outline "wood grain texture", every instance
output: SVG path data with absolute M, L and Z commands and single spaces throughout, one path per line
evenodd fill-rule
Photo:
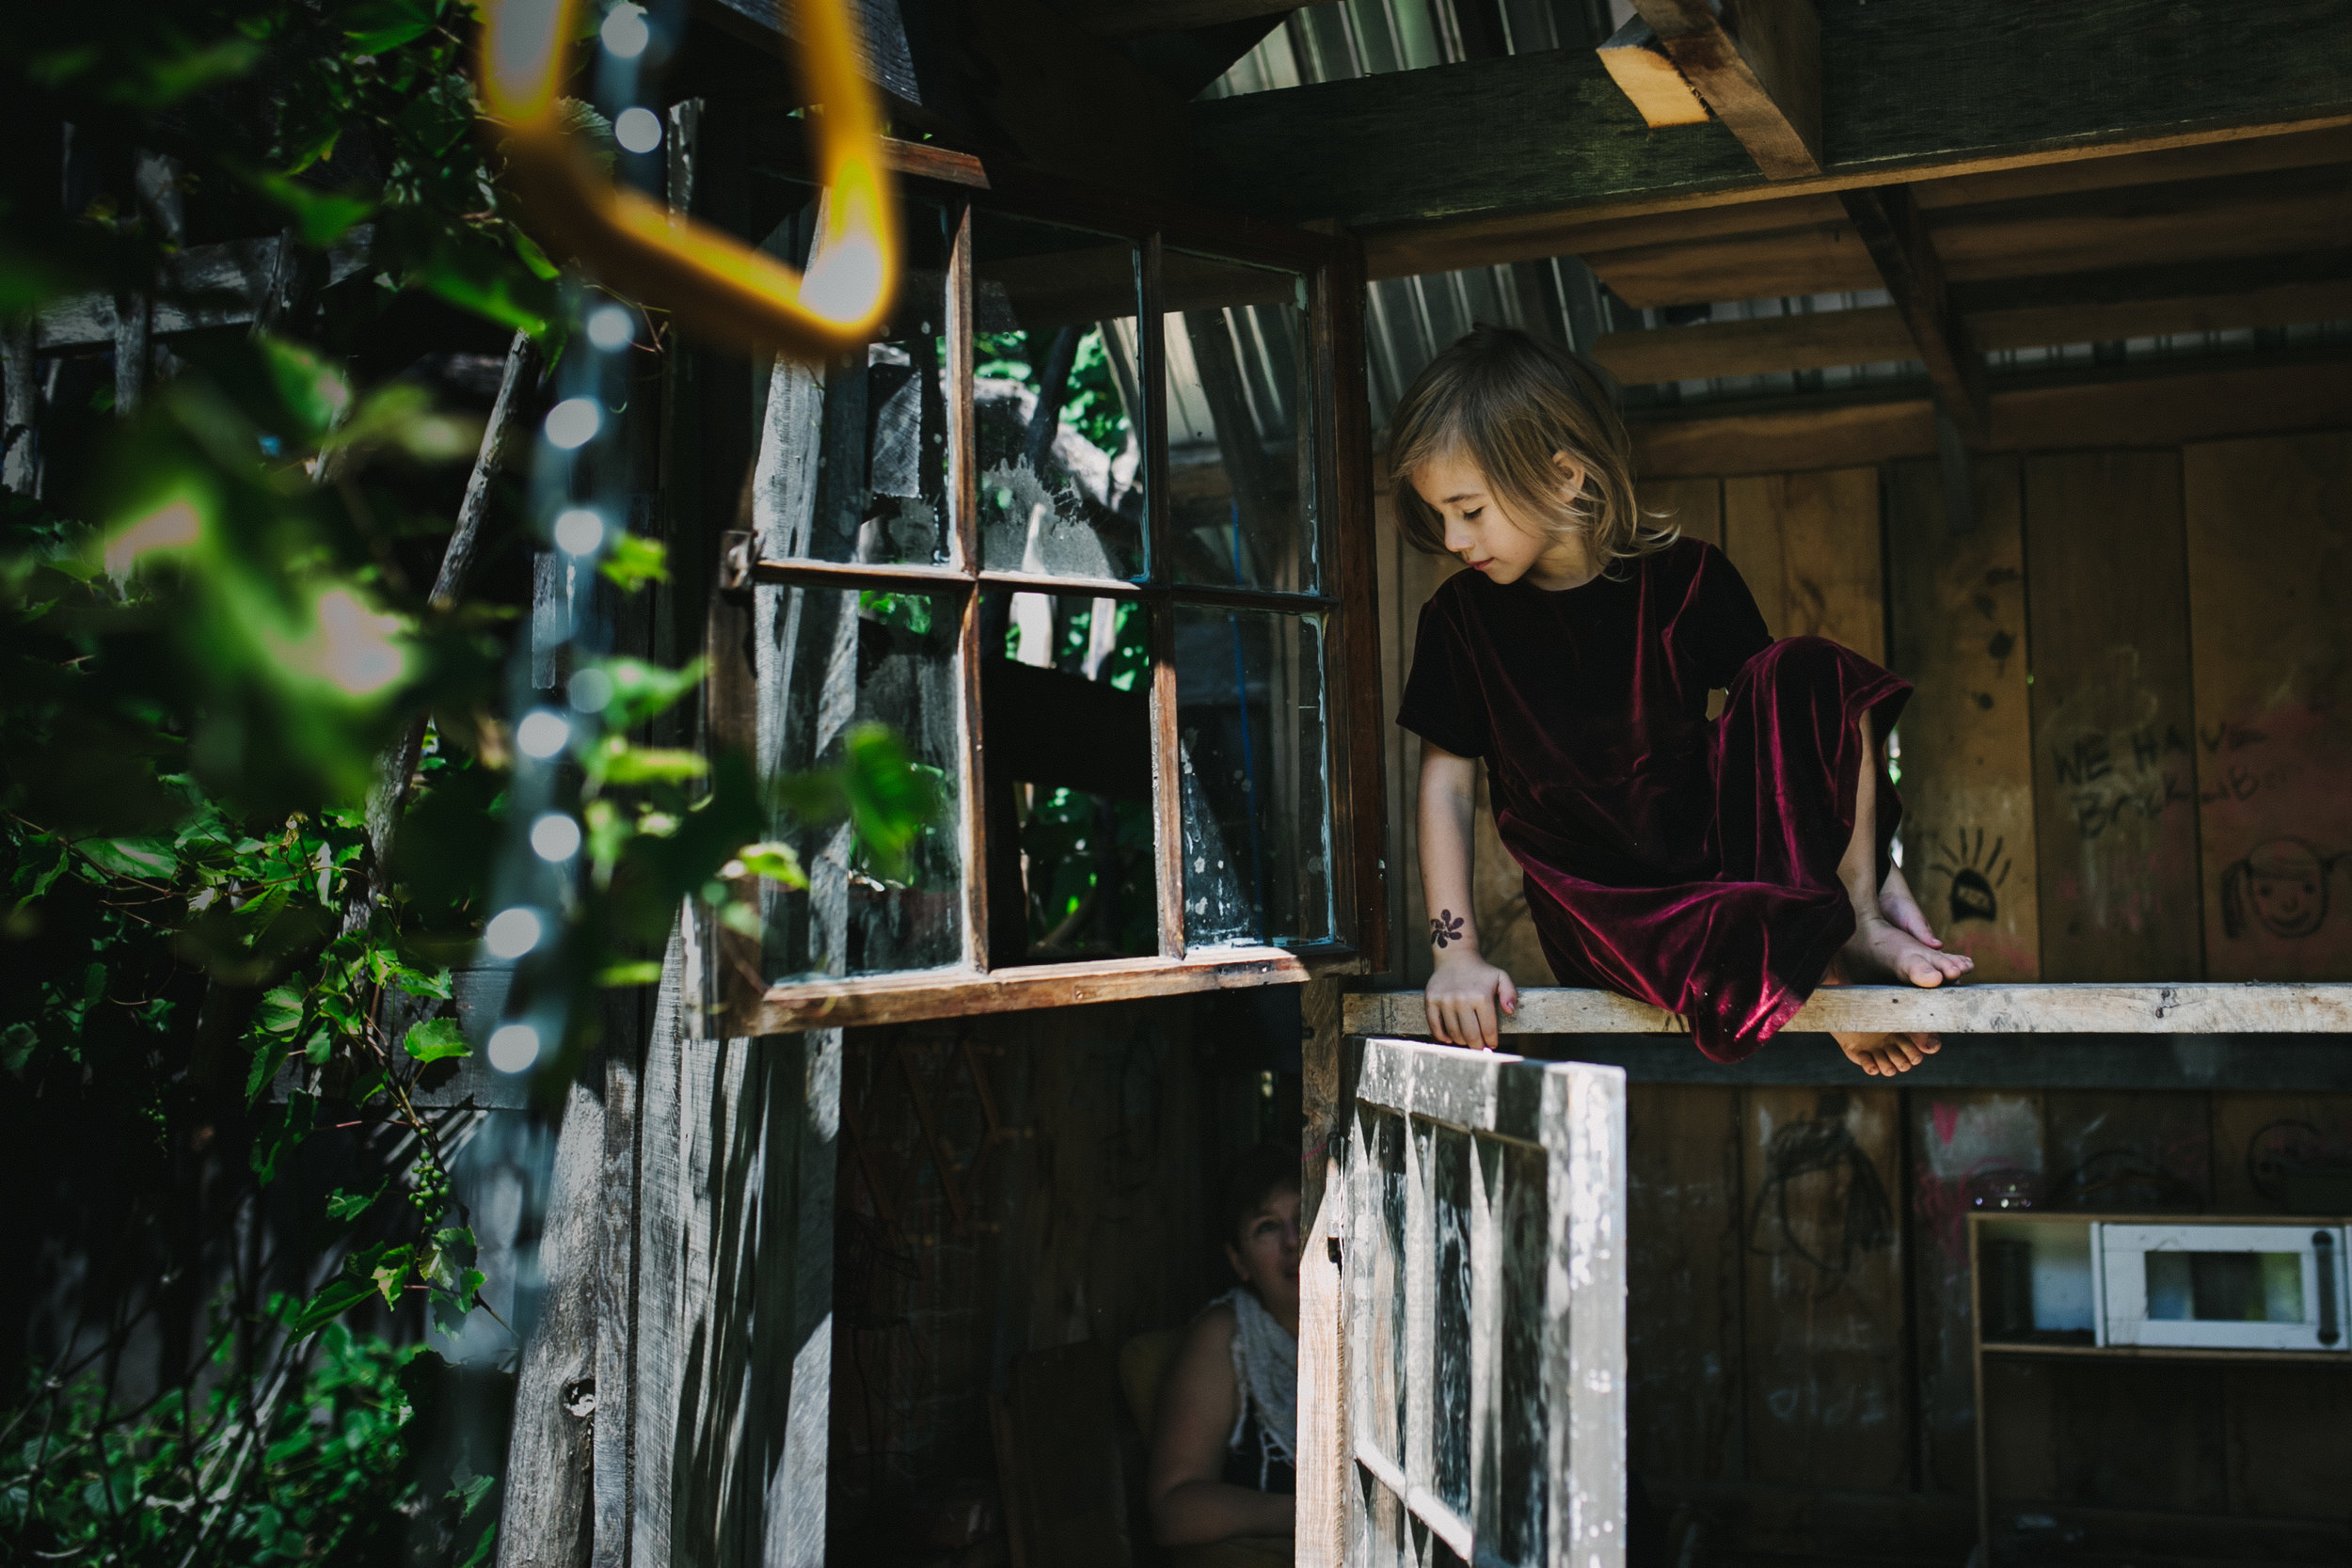
M 1633 0 L 1677 70 L 1744 147 L 1763 173 L 1775 180 L 1820 173 L 1820 60 L 1819 19 L 1812 0 L 1745 0 L 1726 8 L 1721 16 L 1702 0 Z M 1645 112 L 1645 120 L 1655 128 L 1661 122 Z
M 2152 137 L 2316 119 L 2352 106 L 2352 54 L 2326 0 L 2249 0 L 2232 18 L 2249 32 L 2313 40 L 2260 73 L 2210 71 L 2203 18 L 2157 0 L 2107 0 L 2093 6 L 2016 8 L 1984 0 L 1924 9 L 1835 3 L 1820 7 L 1824 165 L 1829 175 L 1908 179 L 1992 155 L 2041 156 Z M 1358 230 L 1552 211 L 1637 198 L 1700 193 L 1764 183 L 1730 130 L 1719 122 L 1651 131 L 1591 52 L 1558 50 L 1200 103 L 1191 108 L 1196 143 L 1248 209 L 1291 219 L 1331 216 Z M 2079 70 L 2086 54 L 2102 61 L 2095 73 Z
M 2352 401 L 2352 359 L 2318 358 L 2242 364 L 2088 382 L 2074 378 L 1994 392 L 1990 451 L 2043 451 L 2095 447 L 2163 449 L 2215 438 L 2334 428 Z M 1816 469 L 1937 455 L 1932 408 L 1924 397 L 1794 407 L 1754 407 L 1722 414 L 1629 420 L 1640 470 L 1652 477 Z
M 1710 477 L 1694 479 L 1646 479 L 1637 482 L 1636 498 L 1638 506 L 1648 518 L 1666 521 L 1680 529 L 1683 533 L 1722 548 L 1724 537 L 1722 483 Z
M 1628 1308 L 1629 1463 L 1653 1490 L 1663 1481 L 1739 1481 L 1746 1471 L 1740 1402 L 1745 1374 L 1742 1331 L 1743 1201 L 1740 1180 L 1741 1109 L 1735 1088 L 1633 1085 L 1628 1089 L 1628 1208 L 1630 1237 Z
M 1309 1032 L 1302 1050 L 1302 1167 L 1298 1412 L 1296 1562 L 1299 1568 L 1342 1568 L 1345 1560 L 1345 1495 L 1349 1472 L 1345 1373 L 1341 1323 L 1345 1174 L 1342 1163 L 1345 1107 L 1342 1068 L 1341 998 L 1336 981 L 1311 982 L 1302 994 L 1302 1023 Z
M 2170 452 L 2091 452 L 2027 459 L 2025 467 L 2026 540 L 2033 659 L 2034 784 L 2043 976 L 2069 981 L 2194 980 L 2202 974 L 2184 543 L 2179 459 Z
M 1915 347 L 1899 313 L 1891 307 L 1870 307 L 1607 334 L 1595 341 L 1591 356 L 1628 384 L 1734 376 L 1836 366 L 1900 361 L 1915 356 Z M 2080 301 L 1974 311 L 1963 318 L 1979 350 L 1989 351 L 2315 323 L 2352 315 L 2352 279 L 2278 283 L 2229 293 L 2184 293 L 2150 298 Z
M 1724 546 L 1751 590 L 1774 637 L 1815 635 L 1829 638 L 1879 663 L 1885 658 L 1878 473 L 1868 467 L 1826 472 L 1771 475 L 1728 480 L 1724 486 Z
M 2352 1094 L 2333 1093 L 2293 1095 L 2241 1093 L 2215 1094 L 2211 1109 L 2215 1208 L 2225 1213 L 2260 1214 L 2343 1209 L 2340 1194 L 2328 1188 L 2331 1173 L 2338 1183 L 2352 1165 Z
M 1899 1171 L 1899 1097 L 1894 1090 L 1756 1089 L 1744 1095 L 1746 1124 L 1741 1141 L 1745 1248 L 1745 1416 L 1748 1479 L 1771 1484 L 1889 1491 L 1909 1490 L 1902 1241 L 1898 1209 Z
M 1334 746 L 1333 808 L 1340 859 L 1334 892 L 1343 911 L 1340 930 L 1376 970 L 1389 967 L 1391 943 L 1405 933 L 1391 924 L 1388 884 L 1391 864 L 1385 853 L 1387 806 L 1381 610 L 1378 579 L 1380 539 L 1375 515 L 1363 311 L 1366 288 L 1360 248 L 1352 245 L 1318 277 L 1317 375 L 1332 416 L 1324 445 L 1323 481 L 1329 498 L 1325 546 L 1331 563 L 1330 589 L 1344 607 L 1335 618 L 1337 650 L 1326 678 L 1339 685 L 1330 701 L 1341 717 Z
M 2207 972 L 2220 978 L 2337 979 L 2352 974 L 2352 435 L 2335 434 L 2195 445 L 2183 453 L 2197 732 L 2195 750 Z
M 604 1136 L 599 1098 L 587 1084 L 575 1080 L 566 1089 L 537 1259 L 547 1288 L 523 1346 L 498 1536 L 499 1568 L 572 1568 L 588 1557 L 594 1513 L 592 1481 L 597 1368 L 596 1314 Z
M 2213 1128 L 2206 1095 L 2054 1090 L 2043 1095 L 2044 1203 L 2048 1208 L 2116 1212 L 2198 1212 L 2214 1211 Z
M 2340 251 L 2352 238 L 2352 224 L 2344 214 L 2352 165 L 2086 191 L 2078 190 L 1921 211 L 1919 228 L 1936 254 L 1941 274 L 1958 285 L 2109 269 Z M 1716 232 L 1679 237 L 1664 218 L 1596 230 L 1579 237 L 1585 261 L 1624 300 L 1645 308 L 1816 293 L 1875 287 L 1887 267 L 1869 241 L 1885 192 L 1911 187 L 1881 184 L 1840 192 L 1843 214 L 1822 216 L 1800 202 L 1767 208 L 1762 215 L 1804 218 L 1773 228 L 1741 231 L 1719 222 L 1706 226 Z
M 1636 14 L 1596 50 L 1601 64 L 1650 128 L 1704 124 L 1710 111 L 1661 45 L 1650 24 Z
M 1899 723 L 1904 875 L 1947 946 L 1976 958 L 1979 981 L 2032 980 L 2040 974 L 2040 932 L 2031 776 L 2032 759 L 2019 464 L 2013 459 L 1987 458 L 1973 464 L 1977 521 L 1956 535 L 1947 521 L 1941 465 L 1915 461 L 1885 469 L 1891 641 L 1889 667 L 1916 687 Z
M 1969 1496 L 1975 1491 L 1977 1405 L 1973 1362 L 1975 1305 L 1966 1220 L 1978 1199 L 2015 1180 L 2038 1184 L 2042 1172 L 2041 1096 L 2028 1092 L 1962 1090 L 1904 1093 L 1906 1194 L 1912 1254 L 1909 1310 L 1915 1338 L 1917 1449 L 1920 1490 L 1952 1496 Z
M 1783 1033 L 1925 1030 L 1951 1034 L 2352 1034 L 2352 985 L 2321 983 L 2048 984 L 1971 984 L 1929 990 L 1897 987 L 1838 987 L 1817 991 Z M 1505 1035 L 1685 1034 L 1674 1016 L 1606 991 L 1546 988 L 1522 990 L 1518 1015 L 1501 1023 Z M 1427 1030 L 1420 991 L 1354 992 L 1343 1004 L 1348 1034 L 1412 1036 Z
M 1887 185 L 1841 193 L 1847 214 L 1911 336 L 1940 410 L 1973 446 L 1983 443 L 1988 417 L 1984 362 L 1968 329 L 1954 309 L 1937 241 L 1928 231 L 1925 216 L 1907 185 Z

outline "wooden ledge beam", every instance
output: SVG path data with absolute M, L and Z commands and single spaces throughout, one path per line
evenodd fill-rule
M 2182 984 L 1988 984 L 1921 990 L 1906 987 L 1837 987 L 1820 990 L 1786 1027 L 1788 1031 L 2201 1035 L 2352 1033 L 2352 983 L 2185 983 Z M 1503 1020 L 1502 1033 L 1517 1035 L 1587 1034 L 1673 1035 L 1688 1033 L 1676 1016 L 1605 991 L 1562 988 L 1521 989 L 1517 1018 Z M 1343 1001 L 1343 1027 L 1348 1035 L 1427 1037 L 1428 1030 L 1420 990 L 1353 993 Z
M 1841 200 L 1924 364 L 1939 407 L 1971 445 L 1982 442 L 1990 426 L 1984 364 L 1965 324 L 1952 309 L 1949 288 L 1919 207 L 1907 185 L 1893 185 L 1841 192 Z
M 2233 35 L 2296 39 L 2253 71 L 2215 69 L 2216 36 L 2206 13 L 2168 0 L 2104 0 L 2098 5 L 2018 5 L 2015 0 L 1940 0 L 1936 5 L 1833 4 L 1820 11 L 1822 174 L 1787 182 L 1767 181 L 1729 128 L 1712 121 L 1651 131 L 1591 50 L 1547 51 L 1193 103 L 1188 111 L 1205 175 L 1228 203 L 1288 222 L 1331 218 L 1364 235 L 1375 277 L 1571 253 L 1562 235 L 1590 221 L 2134 153 L 2343 124 L 2352 113 L 2352 34 L 2344 29 L 2341 0 L 2240 0 L 2230 14 Z
M 1706 0 L 1634 0 L 1635 8 L 1679 75 L 1733 134 L 1769 180 L 1816 176 L 1821 172 L 1820 23 L 1812 0 L 1728 0 L 1720 18 Z M 1687 119 L 1652 119 L 1649 105 L 1636 99 L 1649 126 L 1688 123 Z M 1603 47 L 1602 59 L 1623 86 L 1623 63 Z

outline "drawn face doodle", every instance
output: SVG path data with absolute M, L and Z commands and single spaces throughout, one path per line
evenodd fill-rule
M 2310 847 L 2296 840 L 2280 838 L 2256 847 L 2242 863 L 2248 903 L 2255 923 L 2273 937 L 2300 938 L 2317 931 L 2327 914 L 2327 866 Z

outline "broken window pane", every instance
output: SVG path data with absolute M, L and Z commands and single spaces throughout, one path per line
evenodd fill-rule
M 1180 605 L 1175 628 L 1183 802 L 1186 947 L 1253 942 L 1317 942 L 1330 939 L 1330 877 L 1321 620 L 1316 617 Z
M 1144 569 L 1144 483 L 1136 329 L 1138 283 L 1136 248 L 1126 240 L 984 213 L 974 214 L 975 402 L 982 564 L 989 569 L 1105 578 L 1139 578 Z
M 1149 610 L 1134 601 L 992 590 L 983 594 L 981 617 L 983 736 L 985 741 L 991 966 L 1151 955 L 1159 949 L 1152 841 Z
M 779 813 L 771 835 L 793 848 L 809 881 L 805 890 L 765 884 L 764 966 L 771 981 L 856 975 L 953 965 L 963 959 L 963 893 L 959 849 L 958 609 L 952 596 L 763 585 L 755 590 L 758 762 L 764 772 L 788 774 L 838 765 L 884 729 L 935 794 L 938 810 L 895 865 L 885 850 L 860 841 L 848 821 L 809 822 L 789 812 Z
M 842 362 L 812 367 L 779 358 L 770 377 L 754 483 L 754 519 L 761 551 L 766 556 L 879 563 L 946 563 L 950 560 L 954 531 L 949 507 L 949 407 L 945 290 L 950 234 L 947 212 L 928 202 L 907 201 L 900 210 L 906 260 L 898 298 L 882 338 Z M 812 192 L 764 246 L 797 266 L 804 264 L 817 210 Z
M 1311 366 L 1303 342 L 1307 315 L 1304 279 L 1294 274 L 1170 251 L 1165 256 L 1164 279 L 1169 312 L 1165 318 L 1171 572 L 1177 581 L 1311 592 L 1317 585 Z

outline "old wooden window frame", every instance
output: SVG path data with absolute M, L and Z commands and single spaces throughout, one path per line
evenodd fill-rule
M 731 1036 L 887 1022 L 1307 980 L 1317 974 L 1375 971 L 1386 964 L 1383 766 L 1369 418 L 1363 365 L 1361 251 L 1353 240 L 982 168 L 977 160 L 916 144 L 886 144 L 909 195 L 947 206 L 951 233 L 946 319 L 953 564 L 886 564 L 760 557 L 749 532 L 724 535 L 713 608 L 708 734 L 715 744 L 747 745 L 755 728 L 759 692 L 748 665 L 723 655 L 755 584 L 923 594 L 950 601 L 959 625 L 959 844 L 964 879 L 962 960 L 945 968 L 753 987 L 755 958 L 730 932 L 715 931 L 716 976 Z M 981 719 L 981 593 L 989 588 L 1144 603 L 1152 612 L 1151 717 L 1154 873 L 1159 952 L 1149 958 L 993 967 L 989 961 L 985 746 Z M 1043 575 L 982 567 L 973 377 L 975 212 L 1073 227 L 1135 243 L 1140 262 L 1137 379 L 1143 390 L 1147 573 L 1140 580 Z M 1331 832 L 1331 939 L 1279 946 L 1185 947 L 1184 922 L 1183 827 L 1174 632 L 1180 605 L 1322 617 L 1326 780 Z M 1169 536 L 1163 254 L 1169 248 L 1291 271 L 1305 279 L 1308 300 L 1304 347 L 1312 377 L 1318 593 L 1179 583 L 1173 576 Z
M 1483 1568 L 1560 1564 L 1621 1568 L 1626 1546 L 1627 1076 L 1622 1069 L 1580 1062 L 1548 1062 L 1401 1039 L 1348 1036 L 1343 1052 L 1338 1202 L 1323 1203 L 1323 1238 L 1340 1263 L 1339 1375 L 1301 1392 L 1302 1481 L 1343 1472 L 1336 1560 L 1372 1566 L 1443 1561 L 1432 1536 L 1458 1561 Z

